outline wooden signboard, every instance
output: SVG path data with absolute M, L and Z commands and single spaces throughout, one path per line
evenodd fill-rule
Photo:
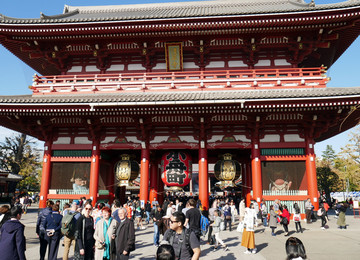
M 177 42 L 173 43 L 166 43 L 165 46 L 165 55 L 166 59 L 167 71 L 182 71 L 183 69 L 183 51 L 182 42 Z

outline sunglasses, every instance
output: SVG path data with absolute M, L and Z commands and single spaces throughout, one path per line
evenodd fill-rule
M 92 208 L 85 208 L 85 210 L 92 210 Z
M 181 221 L 172 221 L 171 218 L 169 221 L 171 224 L 176 223 Z

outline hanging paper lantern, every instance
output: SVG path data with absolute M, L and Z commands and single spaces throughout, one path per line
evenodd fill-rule
M 115 166 L 115 173 L 116 179 L 118 182 L 118 186 L 128 186 L 130 182 L 136 179 L 139 173 L 139 164 L 135 161 L 130 160 L 130 156 L 126 154 L 122 154 L 124 155 L 121 155 L 122 160 L 116 163 Z
M 183 152 L 176 151 L 172 151 L 167 153 L 162 156 L 161 165 L 162 169 L 162 173 L 161 178 L 165 185 L 169 186 L 173 190 L 178 190 L 183 187 L 189 184 L 192 176 L 192 161 L 191 156 Z
M 221 183 L 220 187 L 224 188 L 229 187 L 233 187 L 234 185 L 234 180 L 239 179 L 239 178 L 241 174 L 241 167 L 240 163 L 234 160 L 232 160 L 232 155 L 228 153 L 223 155 L 223 160 L 218 161 L 214 166 L 214 170 L 215 176 Z

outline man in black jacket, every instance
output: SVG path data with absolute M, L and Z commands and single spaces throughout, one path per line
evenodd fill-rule
M 133 221 L 127 218 L 127 210 L 124 208 L 120 208 L 118 211 L 119 217 L 121 221 L 118 225 L 116 231 L 115 239 L 116 257 L 117 260 L 125 260 L 129 259 L 130 252 L 135 250 L 135 232 L 134 225 Z
M 38 235 L 40 242 L 40 260 L 44 260 L 45 258 L 46 251 L 48 246 L 48 243 L 45 237 L 45 227 L 44 225 L 46 217 L 50 214 L 52 214 L 52 207 L 54 204 L 54 202 L 50 200 L 49 199 L 46 203 L 47 207 L 40 211 L 39 215 L 38 216 L 36 228 L 36 234 Z
M 152 212 L 151 216 L 153 220 L 154 226 L 154 244 L 157 248 L 159 246 L 160 234 L 160 230 L 162 223 L 162 218 L 165 214 L 163 210 L 160 205 L 156 205 L 156 206 Z

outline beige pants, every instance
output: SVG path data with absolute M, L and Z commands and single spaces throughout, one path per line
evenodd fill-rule
M 64 249 L 63 260 L 68 260 L 69 251 L 70 251 L 71 244 L 73 245 L 73 249 L 75 252 L 75 239 L 73 238 L 69 238 L 65 236 L 64 237 Z

